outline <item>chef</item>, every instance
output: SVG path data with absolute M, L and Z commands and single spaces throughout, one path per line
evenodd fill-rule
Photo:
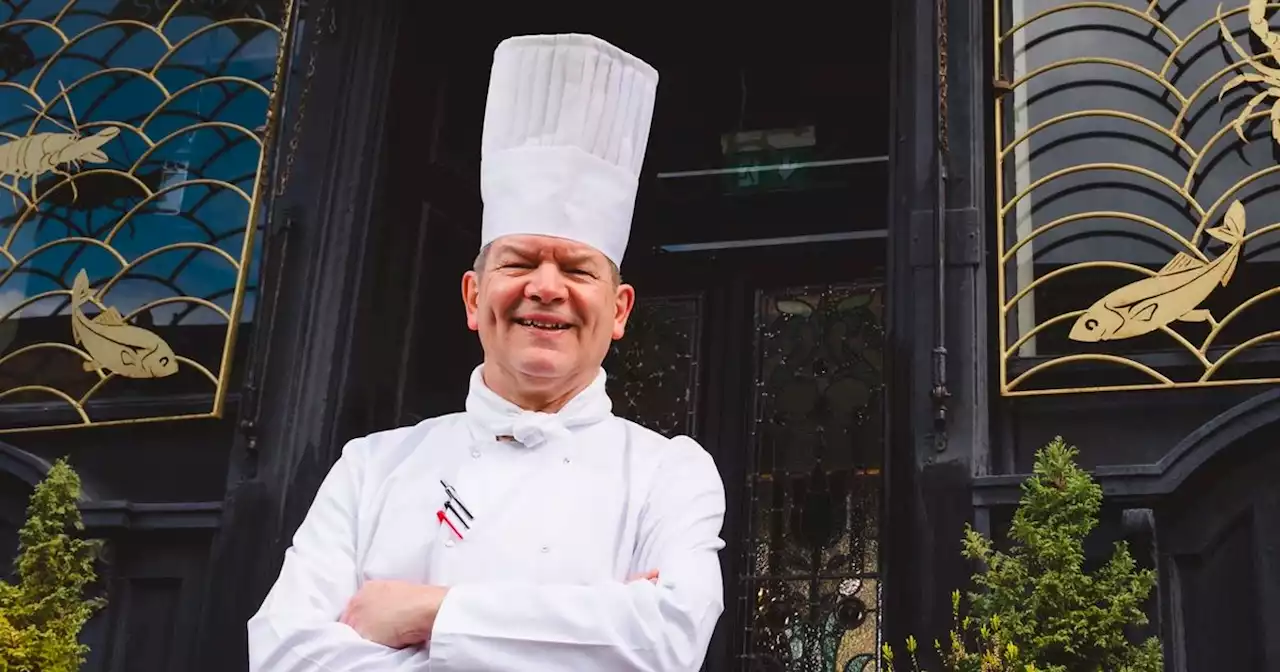
M 553 35 L 508 38 L 494 52 L 481 147 L 482 241 L 475 268 L 462 276 L 467 323 L 483 344 L 484 360 L 472 373 L 464 411 L 351 440 L 325 479 L 289 548 L 277 581 L 248 625 L 250 670 L 266 672 L 698 671 L 724 604 L 719 555 L 725 503 L 722 480 L 710 455 L 690 437 L 667 438 L 613 415 L 601 365 L 611 341 L 623 337 L 635 292 L 619 278 L 652 117 L 658 74 L 650 65 L 593 36 Z

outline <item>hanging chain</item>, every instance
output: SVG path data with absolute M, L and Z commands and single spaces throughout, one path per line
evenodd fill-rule
M 948 0 L 937 0 L 937 37 L 938 115 L 938 145 L 943 155 L 947 157 L 949 153 L 948 134 L 948 81 L 947 77 L 948 57 Z
M 298 106 L 292 126 L 288 149 L 275 194 L 278 198 L 286 192 L 291 175 L 302 133 L 309 95 L 316 71 L 316 63 L 320 45 L 324 36 L 336 32 L 336 18 L 327 0 L 320 7 L 315 16 L 315 25 L 312 31 L 312 38 L 309 48 L 307 69 L 304 75 L 303 86 L 299 96 Z M 327 33 L 324 28 L 325 17 L 329 23 Z
M 279 197 L 285 193 L 292 171 L 302 131 L 307 99 L 316 70 L 317 53 L 324 31 L 321 26 L 327 13 L 329 21 L 328 34 L 336 33 L 336 21 L 326 0 L 315 15 L 315 24 L 309 50 L 308 65 L 299 99 L 299 107 L 292 126 L 287 155 L 273 196 Z M 243 403 L 248 410 L 240 422 L 240 431 L 246 436 L 245 451 L 251 456 L 257 456 L 257 437 L 256 433 L 262 409 L 257 392 L 268 368 L 271 350 L 269 345 L 273 340 L 276 311 L 267 312 L 265 322 L 266 330 L 260 337 L 268 345 L 261 355 L 261 361 L 255 361 L 246 377 Z M 291 59 L 292 46 L 283 39 L 277 55 L 275 78 L 278 95 L 287 95 L 287 88 L 283 88 L 286 65 Z M 273 119 L 271 115 L 281 113 L 288 108 L 282 102 L 269 106 L 267 128 L 271 129 L 263 143 L 265 147 L 274 146 L 274 135 L 281 131 L 283 119 Z M 303 0 L 286 0 L 282 24 L 286 29 L 291 25 L 292 13 Z M 270 306 L 279 305 L 282 282 L 267 283 L 261 283 L 274 285 Z M 246 468 L 253 478 L 256 471 L 255 458 L 251 458 Z M 281 256 L 287 251 L 288 236 L 282 236 Z M 291 216 L 287 213 L 284 218 L 284 229 L 287 230 Z M 267 252 L 265 246 L 262 253 L 265 263 Z M 278 261 L 274 266 L 282 269 L 283 265 Z M 269 268 L 274 264 L 263 264 Z

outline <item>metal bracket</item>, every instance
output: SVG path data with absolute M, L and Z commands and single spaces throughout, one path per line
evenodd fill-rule
M 947 210 L 945 226 L 947 233 L 947 267 L 974 267 L 981 263 L 984 231 L 981 225 L 979 208 L 967 207 Z M 935 264 L 935 249 L 933 245 L 934 209 L 912 210 L 910 217 L 910 264 L 913 269 L 932 268 Z
M 981 261 L 982 251 L 984 247 L 982 238 L 984 233 L 979 216 L 979 209 L 975 207 L 949 209 L 946 214 L 947 246 L 947 266 L 952 267 L 976 267 Z

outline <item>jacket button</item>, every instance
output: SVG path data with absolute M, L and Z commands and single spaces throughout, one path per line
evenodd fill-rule
M 470 453 L 473 458 L 477 458 L 481 457 L 481 454 L 479 450 L 474 450 Z
M 541 548 L 541 552 L 544 553 L 548 553 L 550 550 L 549 546 L 542 546 Z
M 446 539 L 444 542 L 444 546 L 452 548 L 455 544 L 455 542 L 451 539 Z

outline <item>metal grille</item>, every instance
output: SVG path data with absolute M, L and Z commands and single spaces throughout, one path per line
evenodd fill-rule
M 1280 239 L 1279 167 L 1280 32 L 1272 28 L 1277 4 L 1259 0 L 1154 0 L 1128 3 L 1051 0 L 1004 0 L 995 3 L 995 137 L 1000 389 L 1007 396 L 1203 387 L 1280 382 L 1280 285 L 1276 282 Z
M 11 431 L 177 419 L 118 411 L 100 415 L 94 402 L 126 399 L 207 398 L 204 410 L 181 417 L 219 417 L 231 380 L 238 330 L 252 312 L 256 291 L 259 209 L 264 196 L 264 151 L 278 122 L 275 89 L 292 2 L 119 1 L 9 2 L 0 5 L 0 157 L 0 402 L 17 419 L 25 406 L 42 411 Z

